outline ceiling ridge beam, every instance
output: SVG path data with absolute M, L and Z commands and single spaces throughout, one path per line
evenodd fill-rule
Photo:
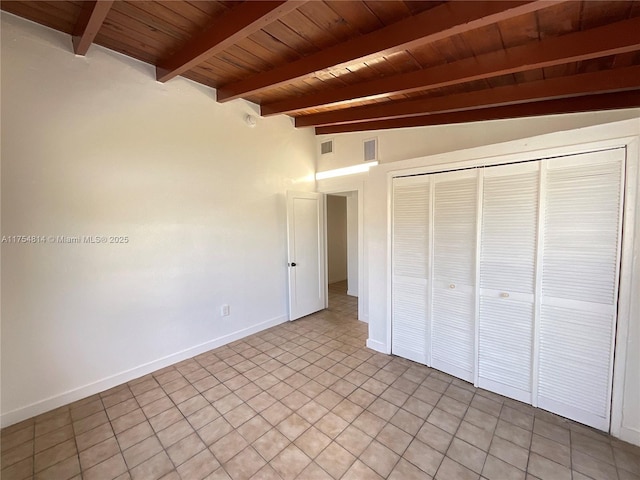
M 73 31 L 72 38 L 73 49 L 76 55 L 85 55 L 93 42 L 114 2 L 114 0 L 96 0 L 84 2 L 79 16 Z
M 306 78 L 316 72 L 344 66 L 356 62 L 362 62 L 427 43 L 433 42 L 504 20 L 532 12 L 560 3 L 560 0 L 512 1 L 490 1 L 458 1 L 446 3 L 364 35 L 351 39 L 289 63 L 236 82 L 221 86 L 217 91 L 217 99 L 221 102 L 232 100 L 274 88 L 297 79 Z
M 261 106 L 261 115 L 266 116 L 284 113 L 288 114 L 314 107 L 348 103 L 352 100 L 372 98 L 409 93 L 444 87 L 510 74 L 640 50 L 640 16 L 630 19 L 584 31 L 572 33 L 477 56 L 450 63 L 403 74 L 399 74 L 318 92 Z
M 401 128 L 454 124 L 505 119 L 522 118 L 536 116 L 609 110 L 640 107 L 640 90 L 629 92 L 621 92 L 543 101 L 522 105 L 511 105 L 458 112 L 419 116 L 413 117 L 320 127 L 316 127 L 315 131 L 316 135 L 320 135 Z
M 189 40 L 176 52 L 167 58 L 159 60 L 156 67 L 156 79 L 161 82 L 165 82 L 189 70 L 255 32 L 270 24 L 304 4 L 305 0 L 292 0 L 270 1 L 246 1 L 226 12 L 211 23 L 205 31 Z
M 397 118 L 458 111 L 547 100 L 557 98 L 582 96 L 598 93 L 612 93 L 618 91 L 640 89 L 640 65 L 623 68 L 566 76 L 514 85 L 479 90 L 452 95 L 422 98 L 402 101 L 380 103 L 364 106 L 301 116 L 295 118 L 296 127 L 333 125 L 338 124 Z

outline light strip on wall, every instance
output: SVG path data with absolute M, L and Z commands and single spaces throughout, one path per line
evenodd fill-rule
M 353 174 L 366 172 L 372 167 L 378 165 L 378 161 L 373 161 L 347 167 L 316 173 L 315 177 L 317 181 L 318 180 Z

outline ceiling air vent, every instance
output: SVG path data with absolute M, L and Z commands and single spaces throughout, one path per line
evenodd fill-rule
M 377 156 L 378 152 L 377 151 L 377 138 L 366 140 L 364 140 L 364 162 L 370 161 L 374 161 L 378 159 Z
M 333 140 L 327 140 L 329 141 L 322 142 L 320 145 L 320 151 L 321 155 L 325 155 L 333 153 Z

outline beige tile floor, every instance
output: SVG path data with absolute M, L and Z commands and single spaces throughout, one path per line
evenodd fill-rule
M 367 325 L 356 320 L 357 300 L 344 295 L 344 284 L 330 288 L 330 309 L 295 322 L 283 324 L 8 428 L 1 431 L 2 479 L 142 479 L 146 480 L 281 479 L 408 480 L 431 479 L 572 479 L 623 480 L 640 479 L 640 449 L 565 419 L 482 390 L 440 372 L 400 358 L 380 354 L 364 348 Z

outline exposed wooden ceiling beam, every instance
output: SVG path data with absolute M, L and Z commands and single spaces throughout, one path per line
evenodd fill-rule
M 512 105 L 449 113 L 385 120 L 319 127 L 315 129 L 316 135 L 332 134 L 387 129 L 452 124 L 525 117 L 618 109 L 640 107 L 640 91 L 632 91 L 630 92 L 614 93 L 543 101 L 520 105 Z
M 228 11 L 217 19 L 200 35 L 192 39 L 173 55 L 159 61 L 156 67 L 156 79 L 161 82 L 165 82 L 181 74 L 273 22 L 284 15 L 300 7 L 306 1 L 298 0 L 291 0 L 287 1 L 246 1 Z
M 285 113 L 289 114 L 301 110 L 326 105 L 348 103 L 352 100 L 409 93 L 423 90 L 444 87 L 504 75 L 633 51 L 640 50 L 640 16 L 624 21 L 585 31 L 569 34 L 461 60 L 456 62 L 416 71 L 349 85 L 261 106 L 261 115 L 266 116 Z
M 464 1 L 448 2 L 365 35 L 360 36 L 325 49 L 298 60 L 237 82 L 222 86 L 217 91 L 217 100 L 222 102 L 231 100 L 277 87 L 293 80 L 307 77 L 318 71 L 344 66 L 356 62 L 363 62 L 423 44 L 443 39 L 507 19 L 535 11 L 559 3 L 555 1 L 490 1 Z
M 83 7 L 75 26 L 72 37 L 72 41 L 75 54 L 80 55 L 85 55 L 93 42 L 115 0 L 98 0 L 96 1 L 87 1 L 83 3 Z
M 416 116 L 427 114 L 442 113 L 540 101 L 558 98 L 566 98 L 593 94 L 640 89 L 640 65 L 624 68 L 581 74 L 475 91 L 445 96 L 420 98 L 413 100 L 380 103 L 364 106 L 295 117 L 296 127 L 319 126 Z

